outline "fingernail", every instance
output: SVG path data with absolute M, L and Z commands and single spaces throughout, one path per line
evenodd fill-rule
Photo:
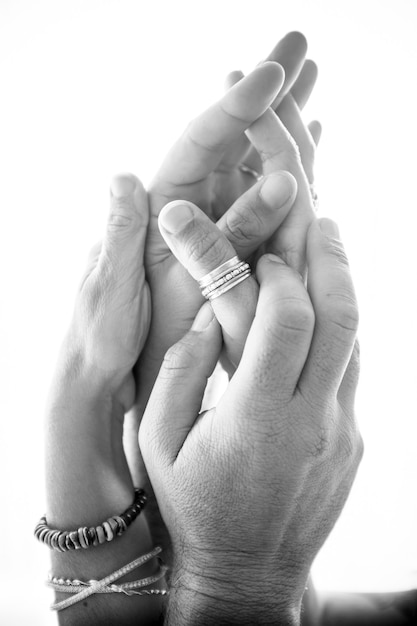
M 127 197 L 133 194 L 136 186 L 136 182 L 128 175 L 118 175 L 113 178 L 111 182 L 110 189 L 112 196 L 118 198 Z
M 288 172 L 283 171 L 279 172 L 276 172 L 265 178 L 259 193 L 263 202 L 272 208 L 278 209 L 285 205 L 291 197 L 295 196 L 297 188 L 296 182 L 293 176 Z
M 194 216 L 192 209 L 189 205 L 181 201 L 175 201 L 166 205 L 162 210 L 159 217 L 160 222 L 165 230 L 173 234 L 177 233 L 184 229 L 187 224 L 191 222 Z
M 271 262 L 285 265 L 285 262 L 279 257 L 273 254 L 269 253 L 268 253 L 264 255 L 260 258 L 267 260 L 269 262 Z
M 191 330 L 193 331 L 200 332 L 206 329 L 214 319 L 214 313 L 212 308 L 209 303 L 205 303 L 198 312 L 196 317 L 192 325 Z
M 320 228 L 324 235 L 330 238 L 336 239 L 340 239 L 340 235 L 338 227 L 336 223 L 331 220 L 327 218 L 321 218 L 318 223 Z

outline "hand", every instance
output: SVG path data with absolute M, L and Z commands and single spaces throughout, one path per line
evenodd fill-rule
M 115 177 L 112 183 L 110 212 L 104 239 L 90 251 L 87 270 L 80 286 L 68 339 L 65 349 L 69 348 L 72 354 L 88 375 L 89 385 L 94 383 L 98 385 L 109 384 L 119 393 L 126 391 L 122 401 L 127 411 L 133 403 L 135 394 L 132 370 L 144 345 L 150 325 L 150 291 L 145 279 L 144 260 L 145 242 L 149 216 L 146 192 L 140 182 L 131 174 Z
M 294 98 L 303 107 L 313 87 L 317 71 L 313 62 L 304 64 L 306 45 L 304 37 L 296 32 L 283 39 L 270 56 L 270 60 L 282 62 L 286 77 L 275 63 L 266 63 L 241 81 L 217 103 L 193 121 L 167 156 L 150 189 L 151 218 L 146 255 L 147 274 L 152 290 L 152 322 L 147 343 L 136 370 L 136 375 L 141 383 L 137 406 L 125 419 L 125 447 L 128 452 L 130 470 L 137 485 L 145 485 L 152 492 L 137 444 L 137 434 L 140 421 L 166 350 L 188 330 L 202 302 L 202 297 L 194 283 L 171 254 L 157 227 L 157 217 L 167 201 L 182 198 L 192 200 L 214 220 L 221 215 L 217 222 L 218 229 L 226 235 L 236 253 L 243 259 L 247 259 L 269 240 L 268 249 L 286 254 L 272 235 L 283 222 L 294 197 L 284 197 L 284 185 L 278 170 L 294 170 L 302 186 L 302 196 L 298 203 L 298 219 L 285 226 L 289 257 L 295 245 L 298 256 L 303 256 L 305 232 L 312 215 L 310 194 L 306 177 L 298 157 L 298 149 L 287 131 L 268 107 L 273 100 L 276 105 L 293 84 Z M 281 150 L 279 158 L 272 149 L 271 159 L 265 158 L 265 169 L 272 173 L 253 185 L 254 179 L 241 171 L 238 166 L 243 153 L 239 151 L 244 140 L 243 152 L 247 152 L 248 143 L 243 132 L 265 110 L 266 117 L 254 135 L 258 147 L 267 149 L 272 145 L 267 133 L 273 133 L 275 152 Z M 301 123 L 298 108 L 295 104 L 285 120 L 289 128 L 298 134 L 302 162 L 312 170 L 313 150 L 304 153 L 306 142 L 301 142 Z M 169 543 L 153 497 L 148 509 L 156 539 L 168 551 Z M 239 337 L 234 341 L 224 318 L 226 355 L 229 365 L 239 359 Z M 248 308 L 246 319 L 250 320 L 253 309 Z M 242 324 L 244 338 L 248 325 Z M 300 208 L 302 201 L 306 204 L 303 212 Z M 292 182 L 288 194 L 294 190 Z
M 362 454 L 362 443 L 354 417 L 353 405 L 358 373 L 357 351 L 355 341 L 358 321 L 356 301 L 347 262 L 335 225 L 329 219 L 311 225 L 307 239 L 308 291 L 297 273 L 272 254 L 261 259 L 256 270 L 260 288 L 256 313 L 239 366 L 217 407 L 198 415 L 207 378 L 211 374 L 221 349 L 221 329 L 208 304 L 203 305 L 190 332 L 167 353 L 140 428 L 140 445 L 161 511 L 173 541 L 175 560 L 168 622 L 215 624 L 219 614 L 228 616 L 229 623 L 271 623 L 282 615 L 283 623 L 295 623 L 311 563 L 342 510 Z
M 273 149 L 265 158 L 265 173 L 288 169 L 301 181 L 302 191 L 298 205 L 304 204 L 304 214 L 298 207 L 297 218 L 285 224 L 283 242 L 271 240 L 272 249 L 293 258 L 295 264 L 302 264 L 305 232 L 312 215 L 310 194 L 306 177 L 298 156 L 300 149 L 303 161 L 312 170 L 313 150 L 307 151 L 314 143 L 310 137 L 309 141 L 301 141 L 301 119 L 293 97 L 291 113 L 286 115 L 286 121 L 301 142 L 299 149 L 274 113 L 266 110 L 269 104 L 284 95 L 294 84 L 294 94 L 302 107 L 313 87 L 316 76 L 316 66 L 311 62 L 304 64 L 306 45 L 304 37 L 298 33 L 291 33 L 280 42 L 269 58 L 282 63 L 285 70 L 285 78 L 275 63 L 266 63 L 242 80 L 215 105 L 193 121 L 169 153 L 150 188 L 151 219 L 146 256 L 146 264 L 154 303 L 150 336 L 138 370 L 138 375 L 143 383 L 136 422 L 140 419 L 165 351 L 187 331 L 202 301 L 198 292 L 172 257 L 157 228 L 157 217 L 167 201 L 180 198 L 192 201 L 213 219 L 220 218 L 218 226 L 225 233 L 240 256 L 245 259 L 277 230 L 277 221 L 268 219 L 269 230 L 257 238 L 254 230 L 258 226 L 253 216 L 263 208 L 258 195 L 260 185 L 255 186 L 245 197 L 244 203 L 236 204 L 236 200 L 255 180 L 243 172 L 237 167 L 249 144 L 242 131 L 266 111 L 263 122 L 253 127 L 253 140 L 264 155 Z M 234 145 L 244 140 L 243 152 Z M 268 196 L 273 197 L 272 182 Z M 233 210 L 223 212 L 233 204 Z M 273 209 L 273 202 L 265 202 Z M 273 141 L 268 137 L 272 131 Z
M 133 492 L 132 481 L 123 452 L 122 437 L 124 413 L 132 406 L 136 393 L 132 370 L 146 338 L 150 320 L 150 299 L 144 271 L 143 259 L 148 218 L 148 207 L 146 193 L 139 181 L 130 174 L 114 178 L 112 186 L 111 207 L 104 241 L 92 250 L 87 269 L 78 293 L 72 322 L 62 349 L 50 395 L 48 411 L 48 492 L 50 496 L 50 515 L 62 519 L 62 525 L 83 517 L 84 511 L 64 505 L 60 492 L 76 502 L 81 491 L 87 491 L 94 483 L 98 500 L 106 492 L 105 499 L 109 503 L 124 497 L 130 500 Z M 78 479 L 82 475 L 82 488 Z
M 136 393 L 132 369 L 145 342 L 150 319 L 150 299 L 145 277 L 143 260 L 148 219 L 148 206 L 146 193 L 139 181 L 131 175 L 115 177 L 112 183 L 111 207 L 103 242 L 92 250 L 87 271 L 80 287 L 69 332 L 63 346 L 50 396 L 47 414 L 46 465 L 47 487 L 47 521 L 52 528 L 69 529 L 100 524 L 107 518 L 123 512 L 133 501 L 133 484 L 122 442 L 125 412 L 132 406 Z M 153 546 L 145 515 L 141 514 L 125 534 L 114 541 L 90 549 L 64 553 L 52 551 L 52 566 L 54 573 L 65 578 L 100 579 L 149 551 Z M 128 603 L 118 594 L 106 594 L 106 597 L 95 596 L 60 613 L 59 624 L 92 623 L 116 623 L 121 625 L 136 623 L 139 613 L 143 624 L 155 624 L 161 612 L 160 597 L 131 597 Z M 158 562 L 154 559 L 142 566 L 140 576 L 154 575 L 158 570 Z M 120 582 L 139 578 L 135 570 Z M 57 600 L 65 599 L 65 594 L 58 594 Z M 163 586 L 165 581 L 161 580 L 156 585 Z

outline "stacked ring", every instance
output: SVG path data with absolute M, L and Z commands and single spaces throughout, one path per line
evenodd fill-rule
M 261 180 L 264 176 L 255 170 L 244 164 L 240 164 L 238 167 L 239 170 L 244 173 L 247 174 L 251 175 L 257 181 Z
M 207 300 L 212 300 L 225 293 L 243 281 L 251 275 L 251 270 L 249 264 L 240 260 L 236 255 L 234 257 L 225 262 L 207 274 L 198 281 L 202 294 Z

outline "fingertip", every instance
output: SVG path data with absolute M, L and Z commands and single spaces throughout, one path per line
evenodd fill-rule
M 292 46 L 301 52 L 305 55 L 308 48 L 308 44 L 307 39 L 305 35 L 299 31 L 291 31 L 285 35 L 284 39 L 286 43 L 291 43 Z
M 244 74 L 241 70 L 237 70 L 229 73 L 226 77 L 224 85 L 226 91 L 232 87 L 237 83 L 244 78 Z
M 251 73 L 247 75 L 247 78 L 251 76 L 261 76 L 269 85 L 271 90 L 273 89 L 277 92 L 279 91 L 284 83 L 285 79 L 285 71 L 282 65 L 276 61 L 266 60 L 255 68 Z
M 263 68 L 272 74 L 276 75 L 276 81 L 280 80 L 284 83 L 285 76 L 285 72 L 284 68 L 280 63 L 276 61 L 266 60 L 256 68 L 259 69 L 263 69 Z
M 315 61 L 311 59 L 306 59 L 304 63 L 304 67 L 303 68 L 310 78 L 310 80 L 316 80 L 318 75 L 318 67 Z
M 131 206 L 139 214 L 147 220 L 148 218 L 148 210 L 147 193 L 141 181 L 134 174 L 127 172 L 124 172 L 114 175 L 110 184 L 110 196 L 112 201 L 112 205 L 119 206 Z
M 211 302 L 205 302 L 200 309 L 197 314 L 191 327 L 191 331 L 198 332 L 202 332 L 206 330 L 211 324 L 215 318 L 214 312 L 210 303 Z
M 267 205 L 278 209 L 293 203 L 294 200 L 297 194 L 297 182 L 294 176 L 289 172 L 285 170 L 272 173 L 263 179 L 261 188 L 259 192 L 262 199 Z
M 307 259 L 309 264 L 318 255 L 332 253 L 336 251 L 339 254 L 345 256 L 343 250 L 343 244 L 340 238 L 340 233 L 337 224 L 329 218 L 324 217 L 322 218 L 313 220 L 309 227 L 307 235 Z
M 322 126 L 320 122 L 316 120 L 313 120 L 313 121 L 309 123 L 308 128 L 311 135 L 316 146 L 319 144 L 321 138 L 322 132 Z
M 318 227 L 320 228 L 321 233 L 323 233 L 327 239 L 336 239 L 340 240 L 340 234 L 338 226 L 334 221 L 329 218 L 324 217 L 317 220 Z
M 112 177 L 110 185 L 110 208 L 107 221 L 107 229 L 104 243 L 106 247 L 113 247 L 118 240 L 120 245 L 126 246 L 126 236 L 131 243 L 132 246 L 137 245 L 133 243 L 134 238 L 139 231 L 145 233 L 149 218 L 149 212 L 146 192 L 142 184 L 137 177 L 129 173 L 120 173 Z M 139 240 L 142 246 L 143 236 Z
M 158 217 L 158 224 L 161 231 L 161 228 L 168 233 L 175 234 L 184 229 L 194 218 L 194 212 L 197 207 L 193 203 L 183 200 L 176 200 L 171 202 L 170 202 L 163 207 Z
M 131 173 L 119 173 L 114 175 L 111 181 L 110 186 L 110 192 L 112 196 L 118 198 L 127 197 L 133 194 L 136 188 L 137 184 L 140 184 L 139 180 Z
M 278 266 L 286 266 L 286 263 L 278 256 L 271 253 L 267 253 L 260 257 L 257 263 L 256 270 L 256 275 L 257 279 L 260 284 L 264 281 L 271 272 L 275 272 Z

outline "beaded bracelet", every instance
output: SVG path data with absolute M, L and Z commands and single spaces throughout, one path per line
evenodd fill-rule
M 85 549 L 94 546 L 110 541 L 116 537 L 122 535 L 140 513 L 148 500 L 143 489 L 135 489 L 135 495 L 133 503 L 120 515 L 113 516 L 109 518 L 101 524 L 95 527 L 81 527 L 73 531 L 65 531 L 54 529 L 50 529 L 47 524 L 46 515 L 41 518 L 35 529 L 34 534 L 37 539 L 52 549 L 63 552 L 71 550 Z

